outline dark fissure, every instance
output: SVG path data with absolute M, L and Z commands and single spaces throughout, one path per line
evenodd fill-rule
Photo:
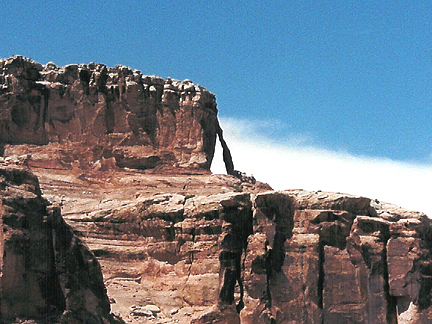
M 319 247 L 319 270 L 317 287 L 318 289 L 318 307 L 323 310 L 323 300 L 324 282 L 325 278 L 324 267 L 325 257 L 324 248 L 324 244 L 320 242 Z M 324 322 L 324 318 L 323 316 L 323 320 Z
M 221 270 L 223 276 L 222 281 L 222 287 L 220 291 L 219 296 L 220 301 L 224 303 L 231 304 L 235 301 L 235 292 L 236 284 L 238 284 L 240 291 L 240 298 L 236 306 L 237 312 L 240 312 L 244 306 L 243 297 L 244 293 L 243 282 L 241 276 L 242 269 L 241 266 L 241 260 L 242 254 L 240 253 L 225 251 L 221 251 L 219 258 Z
M 388 239 L 384 242 L 384 246 L 382 254 L 383 266 L 383 273 L 384 287 L 383 287 L 387 302 L 387 310 L 386 319 L 388 324 L 396 324 L 397 322 L 397 298 L 393 296 L 390 295 L 389 277 L 389 273 L 387 261 L 387 247 Z

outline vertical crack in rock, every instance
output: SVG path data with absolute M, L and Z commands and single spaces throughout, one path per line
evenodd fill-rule
M 382 254 L 383 264 L 383 271 L 384 287 L 383 287 L 387 302 L 387 311 L 386 318 L 388 324 L 397 324 L 397 301 L 395 296 L 391 296 L 390 292 L 389 279 L 389 274 L 387 258 L 387 246 L 389 238 L 388 236 L 385 240 Z
M 82 66 L 79 70 L 79 78 L 83 87 L 84 91 L 84 92 L 88 97 L 89 93 L 89 90 L 91 77 L 91 73 L 86 66 L 84 69 Z
M 352 227 L 351 233 L 347 240 L 347 251 L 349 255 L 349 259 L 354 267 L 354 272 L 347 273 L 347 278 L 351 277 L 354 281 L 354 285 L 359 287 L 356 292 L 350 298 L 360 306 L 363 300 L 364 307 L 359 306 L 358 315 L 366 323 L 393 323 L 396 318 L 394 299 L 389 294 L 387 258 L 387 243 L 390 237 L 389 227 L 390 223 L 387 221 L 379 218 L 366 216 L 357 216 Z M 348 318 L 350 317 L 346 314 L 340 314 Z M 355 275 L 356 271 L 359 275 Z
M 422 310 L 429 308 L 432 304 L 432 262 L 429 260 L 425 260 L 421 262 L 420 271 L 420 286 L 418 303 L 419 305 L 419 309 Z
M 270 264 L 272 272 L 280 272 L 284 263 L 285 257 L 285 242 L 287 238 L 287 233 L 282 229 L 278 226 L 276 226 L 276 232 L 273 241 L 272 247 L 269 251 L 269 256 Z M 271 278 L 271 272 L 270 275 Z
M 430 323 L 430 311 L 424 310 L 430 307 L 431 303 L 431 289 L 432 285 L 431 276 L 431 253 L 429 236 L 430 226 L 430 220 L 425 216 L 417 219 L 401 219 L 390 224 L 390 230 L 391 236 L 387 244 L 387 259 L 389 292 L 396 302 L 396 310 L 397 322 L 405 322 L 408 318 L 412 318 L 412 323 Z
M 115 118 L 113 106 L 112 102 L 109 100 L 107 100 L 105 114 L 105 121 L 107 134 L 113 133 L 114 132 L 115 122 Z
M 248 236 L 253 233 L 252 222 L 252 205 L 249 194 L 238 195 L 235 202 L 229 200 L 221 202 L 223 209 L 221 213 L 221 218 L 223 221 L 222 230 L 221 251 L 219 255 L 220 267 L 220 284 L 219 299 L 220 303 L 230 305 L 234 303 L 235 299 L 235 289 L 237 284 L 240 292 L 239 300 L 236 305 L 238 314 L 244 306 L 244 291 L 242 275 L 242 257 L 246 250 Z
M 333 261 L 329 260 L 326 260 L 326 255 L 331 248 L 334 252 L 346 250 L 347 241 L 353 222 L 355 216 L 351 213 L 343 210 L 306 210 L 299 213 L 297 222 L 302 222 L 304 227 L 308 228 L 308 231 L 319 235 L 317 247 L 318 252 L 317 259 L 317 275 L 318 277 L 316 281 L 316 304 L 319 309 L 324 310 L 325 306 L 326 274 L 326 269 L 332 271 L 331 266 L 327 265 Z M 325 323 L 325 317 L 323 313 L 320 322 Z
M 324 246 L 325 245 L 320 242 L 319 244 L 319 248 L 318 271 L 319 269 L 317 287 L 318 303 L 318 307 L 323 310 L 323 302 L 324 282 L 325 278 L 324 265 L 325 259 Z M 324 315 L 322 318 L 322 324 L 324 324 Z
M 432 231 L 431 227 L 432 223 L 432 220 L 424 216 L 421 220 L 422 227 L 421 225 L 420 237 L 421 237 L 423 241 L 423 252 L 421 257 L 420 266 L 420 282 L 419 299 L 418 301 L 420 310 L 424 310 L 429 308 L 432 304 L 432 254 Z
M 275 309 L 285 306 L 280 305 L 280 296 L 287 295 L 286 289 L 279 286 L 279 281 L 287 282 L 286 263 L 286 240 L 292 237 L 294 224 L 294 210 L 292 197 L 281 193 L 272 192 L 267 194 L 258 194 L 255 199 L 254 230 L 256 236 L 257 242 L 261 242 L 264 253 L 256 254 L 251 263 L 251 274 L 249 280 L 253 280 L 254 276 L 263 285 L 260 297 L 258 291 L 250 291 L 249 294 L 254 295 L 254 299 L 258 297 L 262 308 L 256 309 L 247 309 L 254 316 L 267 323 L 276 323 L 276 316 Z M 264 279 L 260 279 L 264 274 Z
M 59 311 L 63 312 L 66 308 L 66 299 L 61 288 L 61 284 L 58 276 L 59 274 L 56 267 L 60 262 L 55 249 L 58 245 L 56 242 L 57 237 L 55 227 L 55 222 L 58 228 L 62 223 L 58 221 L 61 217 L 59 208 L 50 208 L 48 211 L 48 220 L 45 224 L 46 228 L 48 247 L 48 255 L 50 259 L 51 267 L 47 278 L 39 283 L 42 294 L 45 299 Z M 64 229 L 61 234 L 68 233 Z
M 43 108 L 42 113 L 41 124 L 40 128 L 43 129 L 46 122 L 47 122 L 48 110 L 49 105 L 50 93 L 46 86 L 43 85 L 41 90 L 43 97 Z M 45 144 L 48 143 L 48 139 L 46 138 L 43 141 Z M 47 137 L 45 132 L 43 132 L 44 137 L 46 137 Z
M 224 303 L 231 304 L 234 302 L 234 293 L 237 282 L 242 292 L 243 286 L 241 278 L 241 253 L 238 252 L 222 251 L 219 256 L 220 264 L 222 272 L 223 279 L 222 280 L 223 284 L 219 295 L 220 301 Z M 243 302 L 242 297 L 239 305 Z

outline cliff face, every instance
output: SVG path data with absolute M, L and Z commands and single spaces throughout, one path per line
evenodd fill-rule
M 100 265 L 94 256 L 64 221 L 60 214 L 60 208 L 51 205 L 42 197 L 37 178 L 27 169 L 6 164 L 2 159 L 0 164 L 0 221 L 1 225 L 0 246 L 0 318 L 2 323 L 9 323 L 21 320 L 32 320 L 36 323 L 54 323 L 60 321 L 64 323 L 116 323 L 110 312 L 110 305 L 102 277 Z
M 428 323 L 432 320 L 430 272 L 432 262 L 431 245 L 431 221 L 426 215 L 409 211 L 365 198 L 332 193 L 295 191 L 288 192 L 259 194 L 255 200 L 256 233 L 249 238 L 248 248 L 253 254 L 252 258 L 246 256 L 250 266 L 246 273 L 249 283 L 267 285 L 268 296 L 266 306 L 278 323 Z M 259 290 L 251 289 L 253 304 L 245 316 L 264 316 L 254 305 L 258 305 Z M 271 249 L 261 250 L 262 256 L 254 257 L 264 240 L 269 240 Z M 254 262 L 261 267 L 263 258 L 267 263 L 267 268 L 260 272 L 258 266 L 254 268 Z
M 204 324 L 208 323 L 245 324 L 270 323 L 309 324 L 359 323 L 432 323 L 432 222 L 426 215 L 369 199 L 345 194 L 291 190 L 275 192 L 267 185 L 243 176 L 235 170 L 230 153 L 217 120 L 215 98 L 210 92 L 190 82 L 145 76 L 124 66 L 109 68 L 99 64 L 56 66 L 50 63 L 44 66 L 21 57 L 0 60 L 0 135 L 5 155 L 0 160 L 0 204 L 2 230 L 0 240 L 0 310 L 2 322 L 9 323 L 23 319 L 62 321 L 66 323 L 99 323 L 114 322 L 109 309 L 130 323 Z M 228 175 L 212 175 L 209 170 L 217 135 L 222 143 Z
M 20 56 L 0 60 L 0 141 L 4 144 L 27 144 L 46 145 L 42 147 L 27 146 L 26 150 L 35 153 L 32 161 L 72 166 L 74 160 L 82 168 L 89 168 L 111 159 L 119 167 L 144 169 L 167 166 L 209 169 L 213 156 L 217 134 L 222 135 L 218 122 L 215 96 L 206 89 L 187 80 L 182 81 L 142 75 L 140 71 L 119 65 L 114 68 L 109 68 L 102 64 L 74 64 L 59 68 L 53 63 L 43 65 Z
M 168 300 L 164 288 L 152 301 L 164 309 L 190 307 L 200 310 L 190 319 L 192 323 L 238 323 L 430 323 L 432 319 L 432 252 L 431 220 L 425 215 L 361 197 L 333 193 L 298 191 L 262 192 L 255 195 L 235 192 L 205 196 L 169 194 L 141 198 L 125 206 L 98 210 L 73 220 L 98 255 L 103 258 L 126 259 L 139 259 L 142 267 L 139 272 L 142 287 L 164 287 L 171 292 Z M 135 240 L 133 252 L 121 248 L 101 244 L 101 239 L 116 240 Z
M 84 186 L 85 180 L 64 175 L 56 178 L 57 173 L 47 174 L 47 170 L 35 170 L 43 173 L 42 186 L 49 199 L 60 202 L 67 221 L 81 238 L 77 238 L 63 220 L 58 207 L 51 207 L 42 197 L 36 177 L 23 167 L 4 165 L 0 168 L 2 225 L 1 248 L 1 320 L 7 324 L 17 317 L 39 319 L 49 317 L 53 322 L 61 317 L 65 323 L 99 323 L 104 319 L 113 321 L 98 262 L 86 246 L 96 254 L 101 264 L 113 311 L 127 321 L 136 322 L 151 318 L 156 323 L 429 323 L 432 319 L 432 228 L 431 221 L 426 215 L 365 198 L 342 194 L 296 190 L 275 192 L 262 185 L 251 185 L 229 176 L 158 176 L 122 172 L 118 174 L 125 182 L 130 177 L 131 183 L 114 183 L 111 189 L 101 185 L 106 179 L 94 179 Z M 152 306 L 157 312 L 147 311 L 143 305 Z

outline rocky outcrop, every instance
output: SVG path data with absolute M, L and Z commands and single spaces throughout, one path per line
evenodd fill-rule
M 110 313 L 110 305 L 106 292 L 99 263 L 93 255 L 61 217 L 59 207 L 50 205 L 42 196 L 37 178 L 27 169 L 9 165 L 2 159 L 0 169 L 0 211 L 1 215 L 0 258 L 0 316 L 2 324 L 31 319 L 34 323 L 117 323 L 115 319 Z
M 229 153 L 218 122 L 215 96 L 203 87 L 188 80 L 181 81 L 144 75 L 139 71 L 120 65 L 110 68 L 102 64 L 75 64 L 59 67 L 52 63 L 42 65 L 24 57 L 15 56 L 0 60 L 0 142 L 4 144 L 26 144 L 24 151 L 32 154 L 32 163 L 56 168 L 78 166 L 83 169 L 94 168 L 111 164 L 106 160 L 112 160 L 115 166 L 142 169 L 151 169 L 162 166 L 209 169 L 214 153 L 216 138 L 219 133 L 225 151 Z M 234 171 L 231 157 L 225 153 L 229 175 Z
M 141 285 L 148 287 L 154 284 L 155 280 L 172 292 L 169 304 L 164 293 L 151 300 L 167 311 L 173 307 L 209 307 L 191 317 L 190 323 L 417 323 L 429 323 L 432 319 L 432 286 L 431 221 L 426 215 L 409 211 L 362 197 L 334 193 L 294 191 L 264 192 L 253 195 L 241 192 L 207 196 L 157 195 L 118 208 L 90 213 L 86 218 L 85 236 L 106 239 L 114 235 L 118 239 L 134 238 L 137 249 L 128 257 L 139 259 L 142 265 Z M 122 259 L 121 252 L 111 247 L 98 245 L 97 255 Z
M 34 322 L 89 323 L 111 323 L 116 320 L 110 313 L 110 308 L 130 323 L 150 320 L 155 323 L 203 324 L 208 323 L 287 323 L 291 324 L 376 323 L 432 323 L 432 223 L 426 215 L 369 199 L 345 194 L 294 190 L 275 192 L 268 186 L 235 170 L 229 149 L 218 121 L 214 94 L 188 80 L 180 81 L 144 75 L 125 66 L 108 67 L 94 63 L 58 67 L 51 62 L 45 65 L 17 56 L 0 61 L 0 140 L 5 158 L 0 158 L 0 204 L 2 230 L 0 238 L 0 311 L 4 324 L 30 319 Z M 217 136 L 220 140 L 228 175 L 212 175 L 209 171 Z M 42 198 L 38 180 L 28 167 L 39 176 L 45 194 L 57 207 Z
M 165 194 L 140 199 L 136 202 L 118 208 L 92 212 L 84 219 L 74 219 L 76 229 L 81 222 L 80 231 L 87 238 L 97 255 L 107 258 L 142 260 L 143 271 L 141 275 L 142 284 L 160 279 L 166 283 L 170 282 L 176 293 L 177 304 L 169 306 L 181 307 L 185 304 L 197 306 L 212 306 L 219 298 L 231 305 L 234 301 L 234 287 L 242 283 L 241 272 L 241 258 L 247 242 L 247 237 L 252 231 L 252 207 L 249 193 L 227 193 L 208 197 L 204 196 Z M 119 241 L 133 240 L 133 251 L 128 252 L 118 247 L 99 244 L 110 239 Z
M 245 267 L 246 274 L 245 289 L 248 296 L 245 300 L 245 308 L 240 315 L 245 323 L 273 322 L 278 323 L 429 323 L 431 319 L 431 304 L 430 265 L 432 258 L 430 251 L 431 221 L 425 214 L 405 211 L 364 198 L 332 193 L 295 191 L 287 192 L 258 194 L 255 200 L 257 225 L 254 234 L 250 239 L 249 250 L 257 251 L 261 244 L 261 255 L 248 257 Z M 286 212 L 282 218 L 278 208 Z M 265 294 L 259 293 L 266 286 Z M 255 289 L 258 281 L 260 290 Z

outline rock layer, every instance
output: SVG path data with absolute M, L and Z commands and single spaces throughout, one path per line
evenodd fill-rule
M 75 64 L 59 67 L 52 63 L 42 65 L 24 57 L 16 56 L 0 60 L 0 141 L 4 144 L 22 144 L 45 145 L 41 147 L 28 146 L 24 149 L 29 153 L 33 153 L 33 162 L 48 163 L 58 167 L 72 167 L 74 163 L 82 168 L 100 167 L 107 160 L 113 160 L 118 167 L 145 169 L 166 166 L 209 169 L 214 153 L 216 138 L 218 133 L 223 144 L 222 132 L 218 123 L 215 96 L 202 86 L 194 84 L 189 80 L 180 81 L 169 78 L 163 79 L 159 77 L 142 75 L 140 71 L 121 65 L 111 68 L 101 64 Z M 234 172 L 230 153 L 227 163 L 229 173 Z M 230 152 L 225 144 L 224 151 Z
M 73 219 L 90 241 L 99 238 L 135 239 L 140 252 L 129 258 L 140 259 L 143 266 L 140 284 L 146 286 L 155 280 L 175 291 L 169 304 L 163 295 L 154 299 L 162 309 L 172 307 L 209 307 L 207 311 L 196 314 L 191 323 L 304 323 L 428 323 L 432 320 L 431 295 L 431 221 L 426 215 L 401 209 L 366 198 L 334 193 L 294 191 L 264 192 L 253 195 L 233 192 L 220 195 L 203 196 L 167 194 L 143 198 L 122 207 L 90 213 L 83 224 L 79 219 Z M 110 247 L 98 245 L 97 252 L 101 257 L 122 258 L 122 254 Z

